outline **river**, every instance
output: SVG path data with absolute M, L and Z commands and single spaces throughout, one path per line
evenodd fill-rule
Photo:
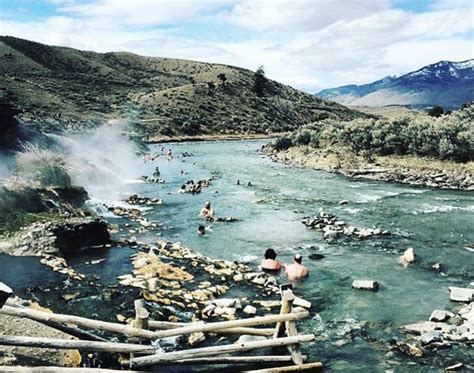
M 416 360 L 397 356 L 380 346 L 405 336 L 397 330 L 401 325 L 428 319 L 434 309 L 452 310 L 457 305 L 449 301 L 448 285 L 465 287 L 474 280 L 474 253 L 464 246 L 474 240 L 473 220 L 474 194 L 467 192 L 434 190 L 370 181 L 354 181 L 335 174 L 314 170 L 293 168 L 273 162 L 259 151 L 264 141 L 203 142 L 165 144 L 176 155 L 173 161 L 161 156 L 157 161 L 137 165 L 137 171 L 151 173 L 157 165 L 166 184 L 128 183 L 126 192 L 163 199 L 163 205 L 154 207 L 147 219 L 160 222 L 168 228 L 159 231 L 159 237 L 181 242 L 208 256 L 248 262 L 256 268 L 266 248 L 276 249 L 280 262 L 289 263 L 296 252 L 302 254 L 310 272 L 309 278 L 296 286 L 295 293 L 312 302 L 312 319 L 303 323 L 302 329 L 316 334 L 317 340 L 307 352 L 313 360 L 322 360 L 330 371 L 438 371 L 444 364 L 472 357 L 472 348 L 454 349 L 423 360 L 423 366 Z M 321 209 L 335 215 L 351 225 L 362 227 L 377 227 L 390 230 L 393 235 L 360 240 L 343 240 L 327 243 L 320 232 L 306 228 L 301 222 L 302 217 L 317 214 Z M 15 258 L 0 256 L 0 277 L 21 293 L 33 285 L 47 287 L 64 278 L 39 264 L 37 258 Z M 80 272 L 100 275 L 99 283 L 114 284 L 116 276 L 130 271 L 130 248 L 122 248 L 93 254 L 89 253 L 71 259 L 70 264 Z M 234 223 L 215 223 L 207 236 L 197 236 L 197 228 L 201 221 L 197 214 L 205 201 L 211 201 L 217 216 L 233 216 L 240 220 Z M 187 179 L 198 180 L 213 177 L 212 186 L 197 195 L 175 193 Z M 376 293 L 351 289 L 352 280 L 367 278 L 380 282 L 380 290 Z M 397 263 L 397 258 L 407 247 L 413 247 L 418 257 L 415 266 L 404 268 Z M 97 198 L 106 199 L 109 194 L 98 190 L 90 192 Z M 156 233 L 136 237 L 150 242 L 157 238 Z M 312 261 L 307 256 L 314 253 L 323 254 L 323 260 Z M 106 257 L 105 261 L 95 266 L 89 266 L 90 260 Z M 434 263 L 442 263 L 443 274 L 431 269 Z M 347 200 L 349 204 L 339 205 L 340 200 Z M 193 154 L 188 157 L 180 157 L 185 152 Z M 108 217 L 112 223 L 121 219 Z

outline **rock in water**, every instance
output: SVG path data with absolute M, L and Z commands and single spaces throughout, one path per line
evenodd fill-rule
M 371 280 L 354 280 L 352 284 L 352 287 L 356 289 L 360 289 L 367 290 L 376 291 L 379 289 L 379 285 L 377 281 Z
M 406 267 L 409 266 L 415 262 L 415 258 L 416 256 L 413 248 L 409 247 L 399 259 L 400 264 L 401 264 Z
M 442 310 L 434 310 L 431 315 L 429 319 L 429 321 L 440 322 L 446 321 L 448 319 L 454 316 L 454 314 L 450 312 Z
M 450 295 L 450 300 L 460 302 L 469 302 L 474 299 L 474 289 L 465 288 L 453 287 L 449 287 Z

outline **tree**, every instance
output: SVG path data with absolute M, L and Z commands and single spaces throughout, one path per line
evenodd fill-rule
M 433 117 L 439 117 L 444 114 L 444 109 L 440 106 L 434 106 L 428 111 L 428 115 L 432 116 Z
M 267 87 L 268 80 L 265 75 L 264 68 L 263 66 L 260 66 L 255 73 L 254 78 L 253 92 L 258 96 L 261 97 L 265 95 L 266 85 Z
M 222 85 L 226 85 L 225 84 L 227 80 L 227 78 L 225 74 L 223 73 L 219 73 L 221 74 L 218 74 L 217 78 L 219 79 Z

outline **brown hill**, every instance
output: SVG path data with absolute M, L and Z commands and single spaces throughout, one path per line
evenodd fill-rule
M 28 112 L 43 113 L 50 116 L 60 113 L 62 118 L 86 119 L 127 117 L 143 123 L 152 134 L 178 135 L 253 133 L 268 133 L 292 130 L 306 123 L 329 117 L 346 120 L 365 115 L 336 103 L 324 100 L 271 80 L 267 81 L 264 97 L 257 96 L 253 90 L 255 72 L 231 66 L 176 59 L 145 57 L 123 52 L 99 53 L 46 45 L 12 37 L 0 37 L 0 73 L 4 78 L 0 87 L 16 95 L 16 102 Z M 225 82 L 218 78 L 221 73 L 226 78 Z

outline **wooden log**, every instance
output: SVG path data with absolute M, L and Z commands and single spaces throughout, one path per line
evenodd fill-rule
M 34 320 L 37 322 L 70 335 L 74 337 L 78 338 L 82 340 L 88 340 L 95 341 L 108 342 L 108 340 L 87 331 L 83 330 L 76 326 L 72 327 L 67 325 L 51 321 L 41 320 Z M 15 303 L 10 303 L 12 307 L 25 309 L 25 307 L 19 305 Z M 9 302 L 5 303 L 9 305 Z
M 217 334 L 242 334 L 249 335 L 268 336 L 272 336 L 274 332 L 274 329 L 266 328 L 236 327 L 238 328 L 218 330 L 211 332 Z M 150 329 L 159 330 L 164 330 L 175 329 L 179 327 L 193 325 L 197 324 L 175 322 L 161 321 L 154 321 L 150 320 L 149 325 Z
M 242 343 L 237 343 L 228 345 L 207 347 L 158 354 L 135 358 L 131 360 L 130 364 L 131 368 L 137 368 L 145 366 L 153 365 L 157 363 L 167 362 L 171 362 L 182 359 L 208 357 L 223 354 L 252 350 L 262 348 L 285 346 L 297 343 L 308 342 L 314 341 L 315 336 L 311 334 L 294 337 L 289 337 L 273 339 L 268 340 Z
M 13 294 L 13 290 L 5 284 L 2 282 L 0 282 L 0 308 L 2 308 L 6 302 L 9 297 Z
M 162 364 L 175 364 L 184 365 L 201 364 L 205 365 L 207 364 L 211 365 L 224 364 L 245 364 L 268 363 L 280 362 L 285 363 L 285 362 L 292 363 L 292 356 L 268 355 L 264 355 L 262 356 L 225 356 L 213 357 L 195 358 L 176 360 L 171 363 L 169 362 L 158 363 L 157 365 Z M 303 359 L 306 360 L 308 356 L 303 356 Z
M 175 329 L 160 331 L 154 333 L 154 338 L 162 338 L 199 332 L 213 332 L 225 329 L 232 329 L 236 327 L 255 326 L 269 324 L 277 322 L 294 321 L 303 319 L 309 317 L 309 312 L 305 311 L 303 312 L 274 315 L 260 316 L 251 318 L 236 320 L 211 323 L 198 324 L 180 327 Z
M 24 317 L 39 321 L 39 320 L 46 321 L 51 321 L 69 324 L 80 325 L 88 328 L 102 330 L 151 339 L 155 339 L 155 332 L 139 329 L 126 325 L 96 320 L 70 315 L 65 315 L 52 313 L 48 313 L 27 308 L 17 308 L 9 306 L 5 306 L 0 309 L 0 313 L 7 314 L 13 316 Z
M 12 366 L 1 366 L 1 372 L 4 373 L 65 373 L 74 372 L 97 373 L 124 373 L 124 370 L 118 370 L 98 368 L 75 368 L 47 366 L 45 367 L 34 367 Z M 127 373 L 139 373 L 138 371 L 132 371 L 128 370 Z
M 287 314 L 291 312 L 293 303 L 295 299 L 295 297 L 291 289 L 287 289 L 282 292 L 282 297 L 280 311 L 280 315 Z M 278 322 L 275 328 L 274 334 L 274 338 L 276 338 L 280 337 L 284 335 L 285 327 L 284 329 L 285 325 L 284 322 Z
M 294 344 L 296 345 L 290 345 L 289 344 L 288 349 L 290 353 L 294 364 L 298 365 L 303 364 L 303 359 L 300 346 L 299 344 Z M 298 334 L 296 326 L 296 323 L 293 321 L 289 321 L 287 322 L 286 323 L 286 330 L 288 337 L 297 336 Z
M 323 370 L 323 366 L 321 362 L 315 362 L 313 363 L 309 363 L 300 365 L 296 365 L 283 367 L 279 367 L 247 371 L 241 371 L 241 373 L 277 373 L 286 372 L 284 373 L 291 372 L 320 372 Z
M 102 351 L 116 353 L 128 353 L 132 352 L 149 353 L 154 354 L 156 351 L 154 347 L 135 344 L 104 342 L 87 341 L 46 338 L 33 337 L 13 336 L 0 336 L 0 345 L 29 347 L 66 349 L 73 349 L 89 351 Z

